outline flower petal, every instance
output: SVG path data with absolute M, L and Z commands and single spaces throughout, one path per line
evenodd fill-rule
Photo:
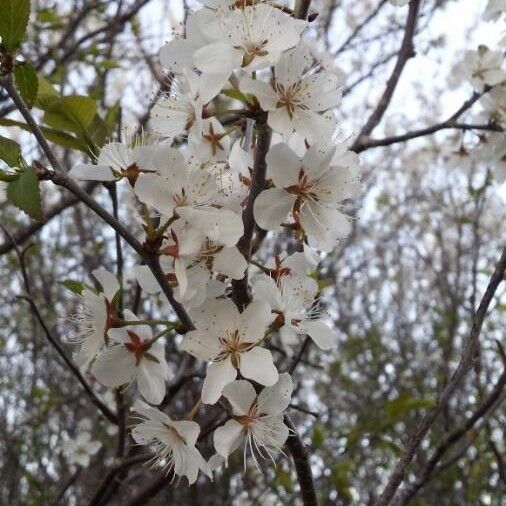
M 302 164 L 295 152 L 284 143 L 280 143 L 271 147 L 266 157 L 266 163 L 271 177 L 278 188 L 286 188 L 297 184 L 300 171 Z
M 240 363 L 240 373 L 246 378 L 257 382 L 263 385 L 270 386 L 274 384 L 278 381 L 279 375 L 274 363 L 271 351 L 257 346 L 249 351 L 241 354 Z
M 260 412 L 270 415 L 277 415 L 286 410 L 291 401 L 291 397 L 293 390 L 293 385 L 291 377 L 288 373 L 279 374 L 279 378 L 276 384 L 270 387 L 265 387 L 259 394 L 257 403 Z
M 230 357 L 222 361 L 210 363 L 207 368 L 206 377 L 203 384 L 202 391 L 202 402 L 205 404 L 215 404 L 221 396 L 224 387 L 235 379 L 237 375 L 237 371 L 233 366 Z
M 222 455 L 227 460 L 229 455 L 238 447 L 243 438 L 243 426 L 235 420 L 229 420 L 226 424 L 216 429 L 213 435 L 214 446 L 218 454 Z
M 228 400 L 232 407 L 234 415 L 246 415 L 257 396 L 256 392 L 253 386 L 250 382 L 243 380 L 239 380 L 228 383 L 223 390 L 223 396 Z
M 243 255 L 239 251 L 237 247 L 232 247 L 230 248 L 224 248 L 216 254 L 214 255 L 213 264 L 213 270 L 234 279 L 238 280 L 243 278 L 248 265 Z
M 328 350 L 337 347 L 337 339 L 335 334 L 327 323 L 322 320 L 314 320 L 302 322 L 299 326 L 304 332 L 308 334 L 319 347 L 324 350 Z
M 211 360 L 217 357 L 221 350 L 222 349 L 217 337 L 207 331 L 195 330 L 193 331 L 187 332 L 183 339 L 181 347 L 183 350 L 200 359 L 205 360 Z
M 131 381 L 135 374 L 135 357 L 121 345 L 113 345 L 99 354 L 92 366 L 92 372 L 99 382 L 109 387 L 118 387 Z
M 118 280 L 116 276 L 103 268 L 92 270 L 92 274 L 102 287 L 102 290 L 108 300 L 111 301 L 120 288 Z
M 284 190 L 279 188 L 271 188 L 260 193 L 254 203 L 254 217 L 257 224 L 264 230 L 277 230 L 282 223 L 286 221 L 294 203 L 295 197 Z

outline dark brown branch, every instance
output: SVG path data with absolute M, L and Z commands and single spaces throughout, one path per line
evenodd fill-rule
M 287 416 L 284 417 L 284 422 L 289 428 L 291 433 L 286 442 L 286 446 L 292 457 L 295 466 L 298 482 L 301 489 L 301 493 L 302 501 L 304 506 L 318 506 L 317 498 L 313 480 L 312 473 L 306 449 L 302 441 L 296 431 L 291 419 Z
M 296 0 L 295 6 L 294 9 L 294 14 L 296 18 L 306 20 L 308 17 L 309 10 L 311 2 L 311 0 Z
M 475 354 L 479 341 L 480 332 L 489 306 L 499 285 L 503 281 L 506 270 L 506 246 L 502 251 L 501 257 L 496 266 L 484 295 L 474 316 L 471 330 L 464 343 L 464 347 L 460 361 L 450 380 L 441 393 L 435 406 L 424 416 L 411 433 L 403 453 L 397 462 L 393 471 L 390 476 L 384 490 L 373 506 L 387 506 L 393 498 L 398 488 L 405 478 L 410 464 L 416 452 L 424 438 L 439 415 L 447 406 L 463 379 L 472 367 Z
M 104 501 L 103 499 L 108 489 L 115 479 L 118 474 L 137 464 L 144 462 L 150 459 L 153 455 L 149 454 L 142 454 L 140 455 L 136 455 L 119 461 L 114 465 L 112 467 L 105 477 L 90 502 L 88 506 L 97 506 Z
M 380 122 L 390 103 L 404 68 L 408 60 L 415 55 L 413 40 L 415 32 L 420 4 L 420 0 L 411 0 L 409 4 L 409 9 L 404 32 L 403 38 L 396 63 L 391 75 L 387 82 L 385 90 L 376 107 L 363 127 L 351 149 L 355 151 L 357 147 L 364 139 L 368 137 Z
M 491 87 L 487 87 L 480 93 L 475 92 L 469 99 L 465 101 L 459 109 L 446 120 L 431 126 L 396 136 L 393 136 L 381 139 L 369 139 L 355 144 L 355 152 L 361 152 L 371 148 L 391 145 L 397 143 L 403 142 L 420 137 L 433 134 L 441 130 L 448 129 L 475 130 L 496 131 L 500 132 L 505 130 L 497 124 L 472 124 L 462 123 L 458 121 L 460 117 L 476 103 L 482 96 L 490 91 Z
M 253 213 L 254 203 L 257 197 L 265 187 L 266 173 L 266 156 L 270 146 L 272 131 L 265 123 L 258 123 L 257 127 L 259 131 L 256 146 L 254 166 L 251 181 L 251 186 L 245 208 L 243 212 L 244 233 L 238 244 L 239 249 L 248 262 L 252 252 L 252 240 L 254 231 L 256 226 Z M 233 299 L 236 304 L 241 310 L 247 305 L 250 300 L 250 295 L 248 289 L 248 277 L 246 272 L 242 280 L 232 280 L 233 294 Z

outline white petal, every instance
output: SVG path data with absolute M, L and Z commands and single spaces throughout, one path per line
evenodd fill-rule
M 277 383 L 270 387 L 265 387 L 259 394 L 257 403 L 260 412 L 270 415 L 276 415 L 281 413 L 286 410 L 291 401 L 291 397 L 293 390 L 293 385 L 291 377 L 288 373 L 279 374 L 279 379 Z
M 231 45 L 223 42 L 212 43 L 197 50 L 194 55 L 194 64 L 199 70 L 205 73 L 220 75 L 225 76 L 225 81 L 229 77 L 232 71 L 236 68 L 240 67 L 242 62 L 242 53 Z
M 167 186 L 167 181 L 162 177 L 152 174 L 140 174 L 137 180 L 134 190 L 140 201 L 152 207 L 161 213 L 168 217 L 172 216 L 174 207 L 172 197 L 172 193 Z
M 139 391 L 146 401 L 147 401 L 151 404 L 157 405 L 161 403 L 166 393 L 166 386 L 165 381 L 166 375 L 163 369 L 159 364 L 150 361 L 146 358 L 143 358 L 137 369 L 137 384 Z
M 267 327 L 271 324 L 274 319 L 269 303 L 265 300 L 261 300 L 257 299 L 252 301 L 240 315 L 239 318 L 239 329 L 241 342 L 255 342 L 264 338 Z
M 242 438 L 243 426 L 235 420 L 229 420 L 226 424 L 216 429 L 213 435 L 214 446 L 217 452 L 227 460 L 231 452 L 238 447 Z
M 301 224 L 308 237 L 308 241 L 310 246 L 327 252 L 336 247 L 338 239 L 344 238 L 348 236 L 351 230 L 351 226 L 347 218 L 337 210 L 333 209 L 328 209 L 311 203 L 303 207 L 300 219 Z
M 278 188 L 285 188 L 298 184 L 298 178 L 302 164 L 296 154 L 284 142 L 271 147 L 266 157 L 266 161 L 269 173 L 275 184 Z
M 202 306 L 190 312 L 190 315 L 197 329 L 204 331 L 210 331 L 216 335 L 221 336 L 225 330 L 233 330 L 237 328 L 239 316 L 239 311 L 233 302 L 229 299 L 225 300 L 209 300 Z
M 116 276 L 103 268 L 99 268 L 92 271 L 92 275 L 95 277 L 102 287 L 102 290 L 108 300 L 111 301 L 120 288 L 118 280 Z
M 198 437 L 200 433 L 200 427 L 198 423 L 191 421 L 184 420 L 182 421 L 173 421 L 172 425 L 177 431 L 185 440 L 186 444 L 190 446 L 195 446 L 197 442 Z
M 277 109 L 278 96 L 270 85 L 262 81 L 256 79 L 252 79 L 248 77 L 245 77 L 240 80 L 239 87 L 240 91 L 245 94 L 251 94 L 255 96 L 260 104 L 261 108 L 265 111 L 273 111 Z
M 328 350 L 337 347 L 337 339 L 335 334 L 329 326 L 322 320 L 315 320 L 313 321 L 309 321 L 301 322 L 300 329 L 307 333 L 320 348 L 324 350 Z
M 277 230 L 282 223 L 286 222 L 296 197 L 277 187 L 262 191 L 256 199 L 254 205 L 254 218 L 259 227 L 265 230 Z
M 287 109 L 284 107 L 269 112 L 268 117 L 267 123 L 274 131 L 279 133 L 283 135 L 289 135 L 293 132 L 294 128 L 293 122 L 288 113 Z
M 231 248 L 224 248 L 216 254 L 214 255 L 213 264 L 213 270 L 234 279 L 238 280 L 243 278 L 248 265 L 244 257 L 235 246 Z
M 194 49 L 191 44 L 187 39 L 175 39 L 164 45 L 160 50 L 159 55 L 160 63 L 163 67 L 171 72 L 180 73 L 186 68 L 191 68 L 193 65 L 193 57 Z
M 200 359 L 205 360 L 212 360 L 219 354 L 222 348 L 221 347 L 217 337 L 209 333 L 209 331 L 194 330 L 186 333 L 181 346 L 183 350 Z
M 253 286 L 254 297 L 260 300 L 264 300 L 269 303 L 271 310 L 283 310 L 284 306 L 281 293 L 274 279 L 264 273 L 256 277 Z
M 188 280 L 185 262 L 178 258 L 174 262 L 174 269 L 177 280 L 179 287 L 180 295 L 183 297 L 188 287 Z
M 323 71 L 307 77 L 304 81 L 309 87 L 309 91 L 308 94 L 311 95 L 304 100 L 305 104 L 310 110 L 317 111 L 324 111 L 338 105 L 341 101 L 340 82 L 340 78 L 335 74 Z
M 241 217 L 232 211 L 225 209 L 217 209 L 212 207 L 198 208 L 183 207 L 178 209 L 178 214 L 184 219 L 204 234 L 211 240 L 220 244 L 230 247 L 235 246 L 245 231 Z
M 257 346 L 251 350 L 245 353 L 242 353 L 240 357 L 240 372 L 244 377 L 257 382 L 263 385 L 270 386 L 274 384 L 278 381 L 279 375 L 277 370 L 274 364 L 272 355 L 269 350 Z
M 230 357 L 222 361 L 210 363 L 207 368 L 206 377 L 203 384 L 202 391 L 202 402 L 205 404 L 215 404 L 221 396 L 224 386 L 236 379 L 237 371 L 233 366 Z
M 138 283 L 143 291 L 148 294 L 155 294 L 161 292 L 161 288 L 158 282 L 154 276 L 151 270 L 148 266 L 144 265 L 138 265 L 133 268 L 133 271 Z
M 257 396 L 256 392 L 253 386 L 250 382 L 243 380 L 237 380 L 239 381 L 234 381 L 225 386 L 223 390 L 223 395 L 230 403 L 232 407 L 234 415 L 246 415 Z
M 118 387 L 124 384 L 129 383 L 135 374 L 135 358 L 133 354 L 128 351 L 121 345 L 114 345 L 99 354 L 92 367 L 92 372 L 99 382 L 109 387 Z

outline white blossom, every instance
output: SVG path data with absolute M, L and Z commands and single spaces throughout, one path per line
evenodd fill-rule
M 266 159 L 269 172 L 275 187 L 264 191 L 256 198 L 254 209 L 255 220 L 261 228 L 268 230 L 276 230 L 291 217 L 296 227 L 301 227 L 307 237 L 310 246 L 327 252 L 334 248 L 338 239 L 347 236 L 350 230 L 349 220 L 340 210 L 340 202 L 357 194 L 359 189 L 358 166 L 358 156 L 354 153 L 346 150 L 344 146 L 331 147 L 314 145 L 309 148 L 301 160 L 286 144 L 277 144 L 270 149 Z
M 465 52 L 463 61 L 458 68 L 458 72 L 464 79 L 468 79 L 476 90 L 480 92 L 487 86 L 494 86 L 501 83 L 506 80 L 506 71 L 502 68 L 504 61 L 504 55 L 502 51 L 498 50 L 492 50 L 483 45 L 476 50 L 469 50 Z
M 219 193 L 216 181 L 212 174 L 204 170 L 192 168 L 187 164 L 183 155 L 176 149 L 167 147 L 165 156 L 166 164 L 157 174 L 140 174 L 134 190 L 141 201 L 151 206 L 168 218 L 180 217 L 211 240 L 227 246 L 234 246 L 243 234 L 243 224 L 240 216 L 227 209 L 218 208 L 213 205 Z
M 170 89 L 154 106 L 152 111 L 150 124 L 154 131 L 162 137 L 170 141 L 179 136 L 188 133 L 192 126 L 202 118 L 203 104 L 199 82 L 199 76 L 191 70 L 185 69 L 183 73 L 172 78 Z
M 302 43 L 297 47 L 283 54 L 274 68 L 274 76 L 269 83 L 247 77 L 243 78 L 240 83 L 240 88 L 242 92 L 255 95 L 263 110 L 268 111 L 268 123 L 274 131 L 287 135 L 291 134 L 294 130 L 306 138 L 313 140 L 327 138 L 329 130 L 329 117 L 319 114 L 336 106 L 341 101 L 340 78 L 334 73 L 325 71 L 315 72 L 310 52 Z M 333 134 L 335 123 L 330 128 Z
M 89 288 L 85 288 L 81 294 L 80 299 L 80 306 L 78 312 L 72 320 L 78 325 L 78 330 L 73 339 L 73 341 L 80 344 L 80 349 L 76 357 L 78 363 L 85 369 L 105 343 L 106 332 L 113 326 L 117 324 L 118 318 L 117 310 L 113 301 L 120 288 L 117 278 L 111 273 L 102 268 L 93 271 L 92 274 L 102 286 L 102 292 L 97 293 Z
M 95 163 L 80 163 L 75 165 L 68 174 L 72 177 L 79 180 L 104 181 L 114 181 L 125 178 L 134 186 L 139 174 L 144 172 L 148 173 L 157 172 L 164 164 L 163 157 L 165 153 L 163 146 L 155 145 L 153 139 L 146 135 L 133 138 L 126 142 L 109 142 L 102 147 Z
M 83 467 L 88 467 L 92 456 L 97 454 L 102 445 L 101 442 L 92 440 L 90 432 L 84 431 L 86 432 L 81 432 L 73 439 L 67 440 L 63 445 L 64 452 L 68 455 L 70 464 L 77 464 Z
M 200 470 L 207 472 L 207 463 L 195 446 L 200 432 L 200 426 L 194 421 L 174 421 L 169 416 L 157 409 L 137 400 L 132 409 L 139 414 L 140 422 L 132 429 L 132 437 L 138 444 L 150 446 L 155 454 L 151 462 L 152 467 L 156 468 L 161 467 L 166 474 L 173 472 L 178 476 L 186 476 L 190 485 L 196 481 Z
M 222 89 L 232 72 L 241 68 L 247 71 L 252 71 L 271 66 L 276 63 L 283 51 L 292 48 L 298 43 L 301 33 L 307 22 L 295 19 L 278 9 L 264 3 L 260 3 L 218 15 L 214 23 L 210 23 L 205 29 L 212 42 L 205 45 L 196 50 L 193 56 L 193 63 L 204 75 L 213 76 L 209 80 L 209 85 Z
M 269 306 L 265 301 L 258 300 L 253 302 L 240 314 L 234 303 L 229 300 L 215 300 L 206 302 L 203 307 L 191 312 L 196 329 L 187 333 L 184 338 L 181 348 L 199 359 L 212 361 L 208 364 L 206 376 L 202 390 L 202 401 L 207 404 L 213 404 L 217 402 L 221 395 L 224 386 L 234 380 L 238 369 L 244 377 L 268 386 L 276 383 L 278 376 L 271 352 L 260 345 L 264 338 L 270 324 L 274 319 Z
M 128 325 L 117 328 L 113 328 L 108 331 L 108 337 L 111 345 L 99 354 L 92 366 L 92 372 L 101 383 L 109 387 L 118 387 L 136 381 L 139 391 L 144 398 L 152 404 L 159 404 L 165 395 L 166 388 L 165 381 L 168 377 L 169 371 L 165 356 L 165 350 L 163 342 L 159 340 L 153 342 L 153 334 L 151 328 L 147 325 Z M 124 312 L 130 321 L 138 319 L 129 311 Z
M 291 347 L 299 341 L 299 336 L 308 334 L 321 349 L 326 350 L 336 347 L 337 341 L 336 336 L 325 320 L 320 317 L 319 305 L 315 298 L 318 288 L 313 279 L 303 276 L 282 277 L 277 283 L 269 276 L 262 274 L 255 279 L 253 285 L 254 297 L 258 300 L 265 300 L 269 302 L 272 312 L 276 315 L 275 326 L 279 329 L 281 340 L 286 351 L 291 354 Z
M 283 372 L 275 385 L 263 388 L 258 397 L 252 384 L 244 380 L 240 380 L 230 383 L 224 388 L 223 393 L 232 407 L 232 418 L 224 425 L 215 430 L 213 438 L 216 451 L 226 459 L 237 448 L 244 442 L 244 461 L 245 467 L 248 450 L 258 468 L 259 467 L 257 456 L 264 458 L 269 458 L 274 462 L 275 455 L 280 452 L 289 435 L 289 430 L 283 421 L 283 413 L 290 403 L 293 387 L 290 375 Z

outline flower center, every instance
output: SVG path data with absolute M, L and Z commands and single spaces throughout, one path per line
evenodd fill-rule
M 149 349 L 150 345 L 149 341 L 144 341 L 134 332 L 129 330 L 127 333 L 131 341 L 126 343 L 125 344 L 126 349 L 135 355 L 136 361 L 136 365 L 138 365 L 144 356 L 148 349 Z
M 216 360 L 219 361 L 224 360 L 230 356 L 232 363 L 235 368 L 239 368 L 240 364 L 240 354 L 248 351 L 254 347 L 256 343 L 250 342 L 241 342 L 239 332 L 237 329 L 232 332 L 226 333 L 225 336 L 219 338 L 222 348 L 222 350 Z

